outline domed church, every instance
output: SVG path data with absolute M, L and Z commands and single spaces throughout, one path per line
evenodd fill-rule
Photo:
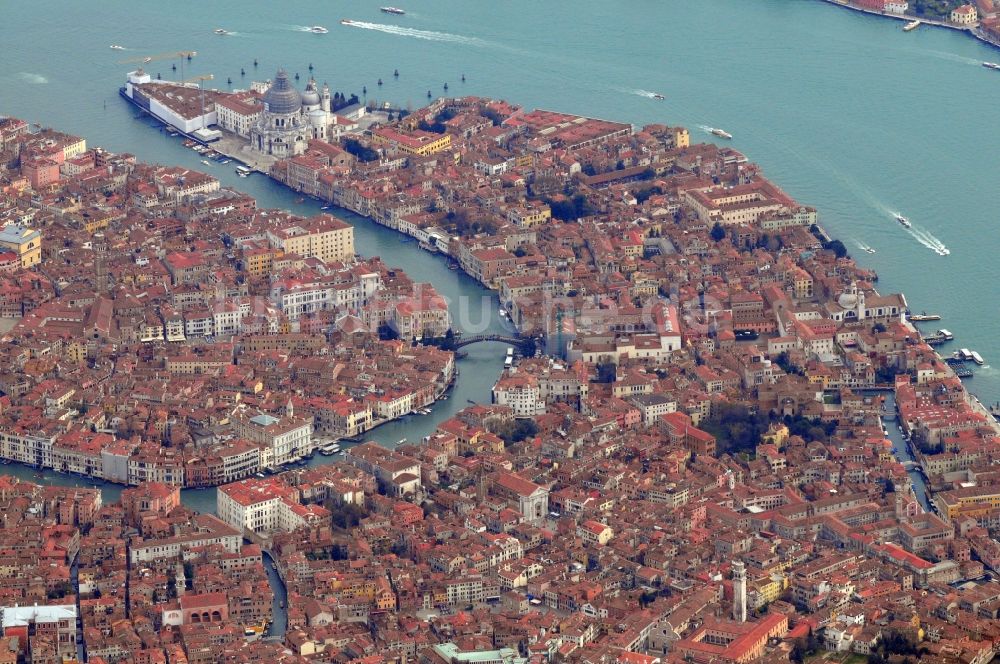
M 283 69 L 279 69 L 273 82 L 263 95 L 263 109 L 258 120 L 253 125 L 250 132 L 252 150 L 280 158 L 285 158 L 305 153 L 309 139 L 328 139 L 330 127 L 336 124 L 336 117 L 331 111 L 331 99 L 329 87 L 325 84 L 320 92 L 314 79 L 310 79 L 304 92 L 300 93 L 291 83 L 287 74 Z

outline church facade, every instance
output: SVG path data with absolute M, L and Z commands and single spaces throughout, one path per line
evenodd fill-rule
M 301 94 L 294 86 L 282 68 L 277 73 L 273 82 L 263 95 L 263 109 L 250 130 L 251 147 L 254 151 L 280 158 L 287 158 L 304 153 L 310 139 L 326 140 L 336 135 L 337 118 L 331 109 L 331 97 L 328 85 L 324 84 L 321 91 L 317 87 L 316 81 L 311 79 Z

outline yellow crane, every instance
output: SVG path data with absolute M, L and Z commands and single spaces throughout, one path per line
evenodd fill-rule
M 147 64 L 154 61 L 166 59 L 190 59 L 197 55 L 197 51 L 180 51 L 176 52 L 166 53 L 156 55 L 132 58 L 119 61 L 119 64 L 133 64 L 140 63 Z
M 190 60 L 197 55 L 197 51 L 179 51 L 173 52 L 134 58 L 130 58 L 125 60 L 119 61 L 119 64 L 148 64 L 154 61 L 172 59 L 178 59 L 180 63 L 180 69 L 181 77 L 183 80 L 184 60 Z
M 204 75 L 197 76 L 183 80 L 178 83 L 180 85 L 185 85 L 191 83 L 197 83 L 200 85 L 205 81 L 210 81 L 214 79 L 214 74 L 206 74 Z

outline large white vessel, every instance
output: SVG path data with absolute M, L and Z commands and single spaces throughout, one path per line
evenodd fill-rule
M 726 139 L 731 139 L 734 137 L 729 133 L 722 129 L 718 128 L 711 128 L 710 133 L 716 136 Z

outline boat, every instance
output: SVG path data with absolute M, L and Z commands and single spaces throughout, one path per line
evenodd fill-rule
M 459 269 L 459 268 L 458 264 L 454 263 L 450 263 L 448 266 L 448 270 L 455 271 Z
M 865 251 L 870 254 L 875 254 L 877 250 L 869 246 L 864 248 L 864 252 Z
M 976 351 L 972 351 L 971 356 L 972 360 L 977 364 L 981 366 L 985 364 L 984 360 L 980 354 Z
M 341 19 L 340 22 L 343 25 L 353 25 L 354 23 L 355 22 L 349 19 Z
M 904 32 L 908 32 L 915 29 L 921 25 L 921 20 L 915 20 L 908 23 L 902 28 Z
M 201 163 L 205 165 L 210 166 L 212 165 L 211 162 L 205 159 L 203 159 L 202 158 Z
M 994 70 L 1000 70 L 1000 64 L 992 62 L 987 62 L 985 61 L 981 63 L 983 67 Z
M 111 44 L 113 45 L 110 45 L 110 49 L 115 50 L 127 50 L 123 46 L 115 44 Z
M 431 253 L 436 253 L 437 251 L 436 246 L 426 242 L 420 242 L 418 246 L 422 249 Z
M 394 14 L 399 15 L 404 15 L 406 12 L 402 9 L 395 7 L 389 6 L 384 7 L 380 7 L 380 11 L 384 13 Z
M 235 167 L 235 172 L 241 177 L 247 177 L 252 173 L 251 169 L 243 165 Z
M 311 26 L 309 29 L 310 32 L 317 34 L 325 34 L 329 32 L 329 30 L 322 26 Z
M 718 128 L 711 128 L 710 133 L 718 137 L 726 139 L 731 139 L 734 137 L 729 133 L 722 129 Z
M 921 314 L 912 314 L 908 315 L 908 319 L 915 322 L 936 321 L 941 319 L 941 316 L 936 314 L 926 314 L 926 312 L 922 312 Z
M 895 218 L 903 227 L 909 228 L 912 226 L 911 222 L 905 217 L 899 214 L 895 214 Z
M 658 100 L 663 100 L 665 99 L 664 95 L 658 93 L 654 93 L 652 97 Z
M 220 28 L 216 28 L 213 32 L 218 35 L 226 35 L 230 34 L 230 32 L 224 29 Z

